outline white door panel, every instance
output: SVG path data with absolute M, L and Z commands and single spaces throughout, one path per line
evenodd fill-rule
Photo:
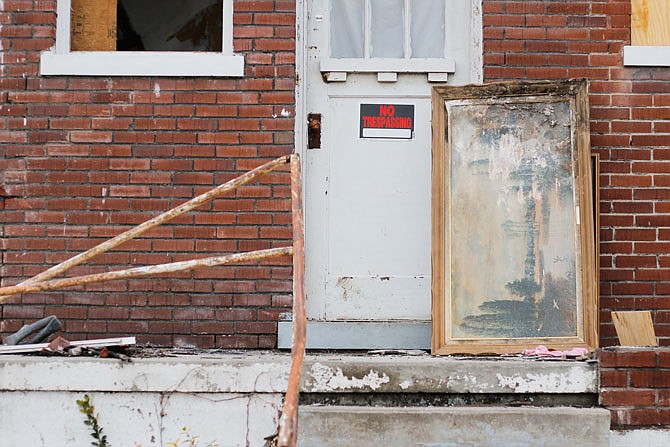
M 390 98 L 332 98 L 329 105 L 333 144 L 330 150 L 330 162 L 328 195 L 328 261 L 326 277 L 326 319 L 351 319 L 372 320 L 381 318 L 390 319 L 428 319 L 430 315 L 430 289 L 424 286 L 430 272 L 430 140 L 429 100 L 425 98 L 401 99 L 396 97 L 392 100 L 397 104 L 411 104 L 415 106 L 415 138 L 408 140 L 363 139 L 358 137 L 360 103 L 386 103 Z
M 306 85 L 306 113 L 321 113 L 321 148 L 304 150 L 304 168 L 307 312 L 309 320 L 332 321 L 425 321 L 430 319 L 430 184 L 431 164 L 430 85 L 427 72 L 405 70 L 415 62 L 405 58 L 398 65 L 397 82 L 379 82 L 377 73 L 366 72 L 380 60 L 364 59 L 357 73 L 356 64 L 329 79 L 347 79 L 343 82 L 327 82 L 328 75 L 319 71 L 323 60 L 333 61 L 329 47 L 330 0 L 307 0 Z M 414 106 L 414 136 L 409 140 L 359 138 L 360 104 L 406 104 Z M 450 82 L 461 84 L 472 81 L 470 23 L 473 11 L 470 0 L 446 0 L 446 4 L 457 16 L 446 14 L 446 48 L 449 61 L 455 61 L 456 73 L 448 75 Z M 436 67 L 435 59 L 420 59 L 414 65 Z M 412 45 L 407 35 L 404 40 L 405 54 Z M 373 54 L 367 48 L 363 53 L 367 59 Z M 355 7 L 356 2 L 349 2 L 347 8 Z M 405 4 L 403 0 L 394 3 Z

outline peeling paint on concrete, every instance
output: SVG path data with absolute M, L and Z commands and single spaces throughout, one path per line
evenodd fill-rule
M 516 393 L 535 392 L 544 392 L 551 390 L 559 389 L 566 393 L 574 392 L 584 389 L 588 384 L 586 383 L 587 377 L 579 370 L 574 368 L 562 373 L 556 373 L 552 372 L 543 374 L 537 374 L 529 373 L 524 375 L 506 376 L 500 374 L 496 374 L 499 386 L 513 389 Z
M 314 392 L 324 392 L 337 390 L 358 389 L 366 389 L 377 390 L 381 385 L 389 382 L 390 378 L 384 373 L 380 375 L 378 371 L 370 370 L 366 375 L 361 378 L 353 377 L 348 377 L 344 375 L 341 368 L 332 368 L 319 363 L 314 363 L 310 370 L 310 374 L 314 381 L 312 387 Z
M 112 359 L 27 357 L 7 356 L 0 357 L 0 390 L 15 391 L 154 392 L 242 392 L 273 393 L 285 391 L 290 367 L 290 353 L 256 353 L 250 354 L 236 354 L 133 359 L 132 363 L 122 363 Z M 306 355 L 301 392 L 317 392 L 326 389 L 332 392 L 348 392 L 346 390 L 395 392 L 434 393 L 597 393 L 597 364 L 584 362 L 561 362 L 451 359 L 425 356 L 413 357 L 391 355 L 370 357 L 355 355 L 326 353 Z M 50 379 L 47 383 L 42 377 L 45 371 L 49 371 Z

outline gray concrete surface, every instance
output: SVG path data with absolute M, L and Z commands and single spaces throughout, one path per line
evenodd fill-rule
M 609 447 L 609 412 L 603 409 L 482 407 L 422 408 L 319 407 L 302 406 L 300 410 L 300 424 L 299 447 L 322 447 L 327 446 L 350 447 L 410 446 L 433 447 Z
M 327 322 L 313 321 L 308 321 L 306 328 L 307 335 L 306 339 L 307 349 L 381 349 L 386 348 L 409 349 L 420 349 L 429 350 L 431 337 L 431 321 L 360 322 L 332 321 Z M 278 348 L 283 349 L 290 349 L 293 335 L 293 321 L 279 321 L 278 326 Z

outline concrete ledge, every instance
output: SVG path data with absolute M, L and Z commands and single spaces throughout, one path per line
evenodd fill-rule
M 494 360 L 423 356 L 419 357 L 384 356 L 308 356 L 303 373 L 303 390 L 313 392 L 376 392 L 399 393 L 598 393 L 598 371 L 596 362 L 558 361 L 541 361 L 518 359 L 504 359 Z
M 464 359 L 451 357 L 413 356 L 379 356 L 344 354 L 310 354 L 306 356 L 301 391 L 313 393 L 370 393 L 374 392 L 397 393 L 598 393 L 598 368 L 596 362 L 566 361 L 540 361 L 515 358 L 485 359 Z M 134 359 L 130 364 L 113 359 L 16 356 L 0 356 L 0 391 L 70 391 L 137 392 L 277 393 L 285 392 L 291 356 L 286 353 L 262 352 Z
M 299 447 L 308 447 L 330 445 L 342 447 L 389 446 L 406 446 L 551 447 L 577 446 L 582 447 L 609 447 L 609 411 L 600 409 L 550 408 L 470 407 L 452 408 L 380 408 L 358 407 L 321 407 L 301 406 L 300 411 L 300 422 Z

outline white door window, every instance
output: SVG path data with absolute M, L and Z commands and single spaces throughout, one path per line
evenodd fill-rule
M 331 18 L 330 37 L 332 58 L 445 58 L 445 0 L 333 0 L 331 8 Z
M 442 80 L 446 80 L 446 74 L 455 72 L 455 60 L 448 52 L 446 37 L 449 17 L 447 13 L 447 0 L 331 0 L 325 26 L 329 28 L 329 48 L 325 56 L 320 62 L 322 72 L 348 73 L 353 72 L 409 72 L 442 73 Z M 330 81 L 342 81 L 345 76 L 331 76 Z

